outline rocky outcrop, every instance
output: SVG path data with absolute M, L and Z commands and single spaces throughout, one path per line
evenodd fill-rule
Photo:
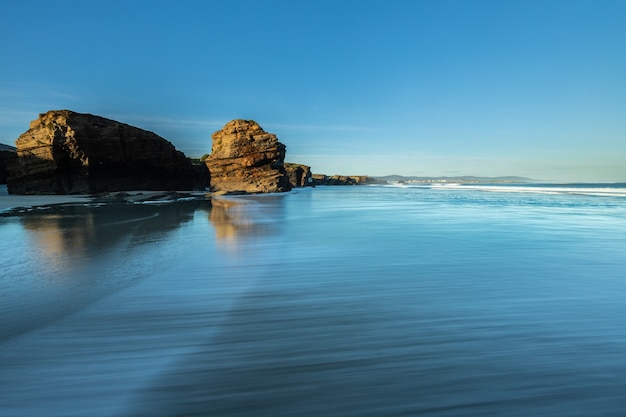
M 385 183 L 385 181 L 381 181 L 371 177 L 367 176 L 345 176 L 337 175 L 329 176 L 321 174 L 313 174 L 312 177 L 314 185 L 357 185 L 378 184 Z
M 11 162 L 17 158 L 16 148 L 12 147 L 8 145 L 0 144 L 0 184 L 6 184 L 7 180 L 7 167 Z
M 286 149 L 285 145 L 279 142 L 276 135 L 265 132 L 255 121 L 238 119 L 228 122 L 223 128 L 212 135 L 212 153 L 204 160 L 211 174 L 211 190 L 216 193 L 253 193 L 286 192 L 292 188 L 285 170 L 284 163 Z
M 94 115 L 77 113 L 68 110 L 48 111 L 30 124 L 30 128 L 16 140 L 18 160 L 9 167 L 8 189 L 11 194 L 65 194 L 133 190 L 182 190 L 203 189 L 208 183 L 208 173 L 204 167 L 200 170 L 192 166 L 191 161 L 168 141 L 154 133 Z
M 284 166 L 286 170 L 290 183 L 293 188 L 301 187 L 314 186 L 311 169 L 309 166 L 301 164 L 291 163 L 285 163 Z

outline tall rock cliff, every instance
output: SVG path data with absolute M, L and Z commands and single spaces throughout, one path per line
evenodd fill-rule
M 279 142 L 276 135 L 265 132 L 255 121 L 238 119 L 228 122 L 223 128 L 212 135 L 212 150 L 205 162 L 211 174 L 211 190 L 218 193 L 252 193 L 285 192 L 292 188 L 283 164 L 286 150 L 285 145 Z
M 64 194 L 130 190 L 180 190 L 203 189 L 208 181 L 208 172 L 203 172 L 193 167 L 190 160 L 165 139 L 153 133 L 128 125 L 94 115 L 77 113 L 67 110 L 45 112 L 30 124 L 30 128 L 16 140 L 18 159 L 9 166 L 8 191 L 17 194 Z

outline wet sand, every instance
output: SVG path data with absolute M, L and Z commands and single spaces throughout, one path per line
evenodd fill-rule
M 6 185 L 0 185 L 0 213 L 14 210 L 24 208 L 42 207 L 59 204 L 82 203 L 100 202 L 110 200 L 115 200 L 119 201 L 124 200 L 131 202 L 160 201 L 169 201 L 187 197 L 200 198 L 205 196 L 206 192 L 196 191 L 132 191 L 108 193 L 97 195 L 16 195 L 7 193 Z
M 86 195 L 23 195 L 14 195 L 0 194 L 0 212 L 8 211 L 14 209 L 42 206 L 47 206 L 56 204 L 77 203 L 88 203 L 92 198 Z

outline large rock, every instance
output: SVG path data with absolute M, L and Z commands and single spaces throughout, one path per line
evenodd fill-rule
M 300 187 L 314 186 L 311 169 L 310 166 L 305 165 L 301 164 L 291 163 L 285 163 L 284 166 L 286 170 L 289 180 L 293 188 Z
M 193 167 L 190 160 L 165 139 L 151 132 L 91 114 L 81 114 L 66 110 L 47 112 L 31 123 L 30 128 L 16 140 L 18 158 L 16 163 L 9 165 L 8 191 L 17 194 L 64 194 L 132 190 L 180 190 L 203 189 L 208 183 L 208 174 L 203 166 L 201 171 Z
M 212 153 L 204 160 L 211 174 L 211 190 L 217 193 L 252 193 L 285 192 L 292 188 L 283 164 L 286 150 L 285 145 L 279 142 L 276 135 L 265 132 L 256 122 L 249 120 L 234 120 L 227 123 L 224 128 L 212 134 Z

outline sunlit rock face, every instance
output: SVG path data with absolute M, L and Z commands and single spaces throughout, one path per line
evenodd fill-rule
M 255 121 L 238 119 L 228 122 L 223 128 L 212 135 L 212 153 L 204 160 L 211 174 L 211 190 L 217 193 L 254 193 L 285 192 L 291 190 L 291 185 L 284 167 L 284 162 L 286 149 L 285 145 L 279 142 L 276 135 L 265 132 Z
M 203 189 L 208 181 L 208 172 L 203 172 L 194 167 L 189 159 L 169 142 L 154 133 L 98 116 L 78 113 L 67 110 L 59 110 L 40 114 L 39 118 L 31 122 L 30 128 L 16 140 L 18 160 L 9 167 L 8 189 L 11 194 L 65 194 L 131 190 L 180 190 Z

